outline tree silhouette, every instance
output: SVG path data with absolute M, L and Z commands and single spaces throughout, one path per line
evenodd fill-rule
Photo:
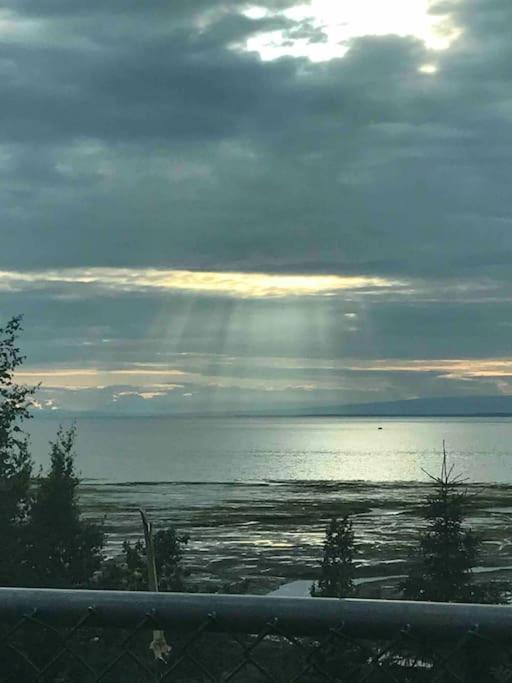
M 27 548 L 28 576 L 29 585 L 45 587 L 87 587 L 101 566 L 104 537 L 102 528 L 96 524 L 82 519 L 77 500 L 77 489 L 79 485 L 79 479 L 75 471 L 75 457 L 74 450 L 76 435 L 76 425 L 65 430 L 60 426 L 55 441 L 51 444 L 50 461 L 50 469 L 46 477 L 40 477 L 34 498 L 28 530 L 29 542 Z
M 33 465 L 29 450 L 28 437 L 22 428 L 23 422 L 31 417 L 30 408 L 36 387 L 28 387 L 17 383 L 15 377 L 16 370 L 21 366 L 25 358 L 21 353 L 17 343 L 22 327 L 22 317 L 18 316 L 11 319 L 5 326 L 0 328 L 0 538 L 2 538 L 2 552 L 0 556 L 0 585 L 12 585 L 16 583 L 23 560 L 24 546 L 24 532 L 28 518 L 31 500 L 30 485 Z
M 147 547 L 141 540 L 133 543 L 126 541 L 123 544 L 123 554 L 104 563 L 102 569 L 97 578 L 98 587 L 105 589 L 116 589 L 140 591 L 148 591 Z M 156 571 L 158 578 L 158 589 L 163 592 L 177 592 L 185 590 L 185 575 L 182 564 L 184 550 L 189 540 L 189 535 L 179 533 L 172 527 L 157 531 L 154 535 L 154 547 Z
M 426 522 L 426 529 L 420 533 L 418 546 L 411 557 L 411 569 L 408 577 L 402 585 L 403 594 L 406 599 L 442 602 L 503 602 L 503 586 L 496 584 L 474 585 L 472 569 L 478 562 L 481 550 L 481 540 L 472 530 L 464 525 L 466 516 L 471 499 L 464 479 L 453 473 L 454 465 L 448 467 L 446 449 L 443 441 L 443 458 L 440 476 L 436 477 L 429 475 L 434 483 L 433 493 L 428 497 L 423 512 L 423 517 Z
M 353 525 L 349 516 L 345 516 L 341 520 L 332 519 L 326 528 L 320 577 L 318 581 L 311 586 L 310 594 L 314 597 L 347 597 L 354 594 L 354 586 L 353 579 L 355 571 L 354 558 L 355 553 Z

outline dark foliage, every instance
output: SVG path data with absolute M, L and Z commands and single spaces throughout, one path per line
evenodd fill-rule
M 348 597 L 354 594 L 354 586 L 353 579 L 355 572 L 354 556 L 355 552 L 353 526 L 350 517 L 346 516 L 340 520 L 332 519 L 326 529 L 320 578 L 317 583 L 312 585 L 310 594 L 314 597 Z
M 60 429 L 50 452 L 51 465 L 47 476 L 34 478 L 27 434 L 22 429 L 23 422 L 30 418 L 34 392 L 38 388 L 21 385 L 16 380 L 16 373 L 25 360 L 18 346 L 18 338 L 22 330 L 20 317 L 14 317 L 0 331 L 0 533 L 2 540 L 2 552 L 0 556 L 0 586 L 18 585 L 50 587 L 85 587 L 100 564 L 104 537 L 101 528 L 81 519 L 76 497 L 79 481 L 74 470 L 74 457 L 75 427 L 67 431 Z
M 148 587 L 147 552 L 143 541 L 137 541 L 133 544 L 126 541 L 123 544 L 123 552 L 121 556 L 105 562 L 102 569 L 97 578 L 97 586 L 104 589 L 146 591 Z M 189 535 L 179 535 L 173 527 L 157 531 L 154 536 L 155 560 L 160 592 L 177 592 L 185 590 L 185 574 L 182 566 L 183 552 L 189 540 Z
M 74 448 L 77 429 L 73 425 L 69 430 L 59 429 L 55 441 L 51 444 L 50 461 L 50 469 L 46 477 L 41 477 L 38 481 L 30 516 L 27 550 L 28 585 L 44 587 L 65 587 L 84 588 L 89 586 L 93 576 L 99 569 L 103 557 L 104 533 L 99 525 L 82 519 L 77 500 L 77 491 L 79 479 L 75 471 L 75 461 Z
M 22 561 L 24 549 L 24 532 L 30 507 L 30 485 L 32 470 L 32 462 L 28 446 L 28 438 L 22 427 L 23 422 L 30 417 L 30 408 L 35 388 L 21 385 L 15 381 L 15 373 L 25 360 L 16 342 L 21 330 L 21 317 L 14 317 L 0 331 L 0 536 L 2 540 L 2 552 L 0 556 L 0 585 L 16 585 L 18 569 Z
M 434 490 L 424 506 L 423 516 L 427 524 L 426 529 L 420 534 L 418 547 L 412 558 L 412 567 L 408 577 L 402 586 L 405 599 L 441 602 L 480 602 L 495 603 L 504 602 L 504 586 L 500 584 L 484 584 L 476 585 L 473 580 L 472 568 L 478 564 L 481 551 L 481 540 L 472 530 L 464 525 L 466 516 L 471 499 L 463 480 L 458 476 L 453 474 L 453 467 L 448 468 L 446 453 L 443 447 L 443 461 L 440 477 L 434 477 Z

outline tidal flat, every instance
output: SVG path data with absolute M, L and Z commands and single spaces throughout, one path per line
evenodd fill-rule
M 101 483 L 86 480 L 80 487 L 80 502 L 85 515 L 96 520 L 104 519 L 108 555 L 119 554 L 123 540 L 137 540 L 142 534 L 138 509 L 144 507 L 157 529 L 172 525 L 191 536 L 183 561 L 194 590 L 215 591 L 244 579 L 248 593 L 266 593 L 286 583 L 299 580 L 311 581 L 317 576 L 325 527 L 330 518 L 352 513 L 357 543 L 357 575 L 361 596 L 395 596 L 400 579 L 407 571 L 408 559 L 422 525 L 421 508 L 432 487 L 429 483 L 407 482 L 260 481 L 225 483 Z M 467 524 L 482 537 L 483 547 L 481 566 L 475 568 L 476 578 L 512 580 L 512 484 L 468 484 L 469 504 Z

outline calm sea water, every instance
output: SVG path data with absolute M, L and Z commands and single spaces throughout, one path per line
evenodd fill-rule
M 496 418 L 434 419 L 272 418 L 100 418 L 79 420 L 78 466 L 84 478 L 116 482 L 253 482 L 265 480 L 296 481 L 424 481 L 427 477 L 424 470 L 437 474 L 444 439 L 452 464 L 472 481 L 512 483 L 512 419 Z M 47 463 L 48 443 L 56 432 L 58 420 L 36 419 L 29 423 L 36 462 Z

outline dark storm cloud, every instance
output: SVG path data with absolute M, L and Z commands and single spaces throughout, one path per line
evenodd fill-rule
M 500 267 L 508 278 L 507 257 L 510 253 L 509 195 L 506 174 L 510 125 L 507 60 L 511 49 L 503 32 L 494 30 L 509 9 L 496 1 L 483 13 L 483 3 L 442 4 L 438 10 L 451 12 L 465 32 L 448 52 L 432 55 L 418 41 L 393 37 L 357 39 L 345 58 L 318 65 L 291 58 L 265 63 L 256 55 L 232 51 L 227 46 L 252 34 L 278 25 L 288 30 L 310 30 L 276 16 L 256 21 L 234 13 L 235 4 L 193 3 L 170 8 L 158 3 L 141 14 L 141 5 L 91 4 L 87 12 L 77 3 L 24 3 L 10 4 L 19 19 L 43 21 L 40 31 L 4 43 L 0 59 L 8 75 L 2 80 L 2 132 L 7 148 L 2 223 L 8 233 L 3 265 L 117 264 L 279 270 L 461 275 Z M 437 59 L 440 72 L 433 77 L 417 74 L 419 65 Z M 209 15 L 199 30 L 197 21 Z
M 253 125 L 253 119 L 272 120 L 280 107 L 293 104 L 280 89 L 294 75 L 292 63 L 277 64 L 267 67 L 249 55 L 237 56 L 205 38 L 188 36 L 171 29 L 170 34 L 139 36 L 134 42 L 128 38 L 113 45 L 101 43 L 96 47 L 73 48 L 69 45 L 36 44 L 31 46 L 6 44 L 0 51 L 0 62 L 14 63 L 16 68 L 4 78 L 2 85 L 2 137 L 4 141 L 60 142 L 86 138 L 97 138 L 108 143 L 146 141 L 191 143 L 235 137 Z M 232 37 L 244 38 L 242 27 L 254 23 L 244 19 L 235 23 Z M 268 97 L 274 88 L 278 99 Z
M 107 3 L 100 0 L 75 0 L 71 3 L 66 0 L 10 0 L 4 5 L 8 7 L 31 16 L 69 16 L 73 17 L 98 14 L 110 16 L 116 16 L 120 14 L 124 16 L 134 15 L 139 16 L 143 14 L 146 21 L 150 15 L 156 14 L 158 18 L 162 15 L 176 18 L 183 16 L 189 19 L 200 14 L 206 10 L 226 11 L 249 7 L 254 3 L 237 0 L 196 0 L 192 3 L 187 0 L 180 0 L 170 3 L 165 0 L 152 0 L 146 3 L 141 3 L 136 0 L 111 0 Z M 297 4 L 291 0 L 261 0 L 254 4 L 274 10 L 285 8 Z

